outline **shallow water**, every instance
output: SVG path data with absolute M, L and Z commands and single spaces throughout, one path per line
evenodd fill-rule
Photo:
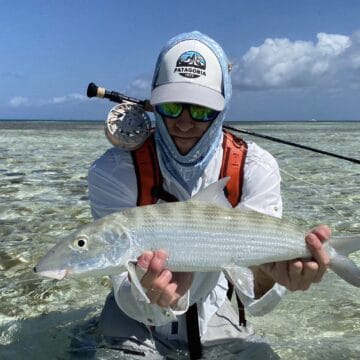
M 0 334 L 0 359 L 56 359 L 87 358 L 86 348 L 93 348 L 99 339 L 96 329 L 96 318 L 111 287 L 107 278 L 97 279 L 55 281 L 36 278 L 31 270 L 37 261 L 58 238 L 91 220 L 87 196 L 86 176 L 89 165 L 109 147 L 101 124 L 88 122 L 6 122 L 0 121 Z M 261 318 L 251 318 L 259 334 L 264 334 L 270 339 L 276 352 L 284 359 L 355 359 L 360 357 L 360 290 L 349 285 L 329 271 L 322 283 L 303 293 L 299 292 L 289 294 L 273 312 Z M 244 135 L 247 141 L 253 140 L 267 149 L 279 160 L 283 181 L 284 215 L 300 218 L 307 228 L 319 223 L 331 224 L 334 234 L 360 233 L 360 165 Z M 360 159 L 360 123 L 315 123 L 262 123 L 240 124 L 243 128 Z M 85 332 L 91 334 L 86 344 L 77 341 Z M 360 266 L 360 252 L 351 256 Z M 70 352 L 77 346 L 79 353 Z

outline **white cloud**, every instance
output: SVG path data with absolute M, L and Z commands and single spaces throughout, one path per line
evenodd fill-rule
M 84 95 L 77 93 L 74 93 L 60 97 L 54 97 L 48 100 L 48 103 L 57 104 L 74 101 L 82 101 L 86 99 L 87 99 Z
M 147 75 L 141 75 L 130 83 L 125 90 L 125 94 L 139 98 L 149 97 L 151 86 L 151 76 Z
M 10 99 L 9 105 L 13 107 L 17 107 L 27 105 L 29 105 L 30 102 L 28 98 L 21 96 L 17 96 Z
M 150 89 L 150 84 L 149 80 L 145 79 L 135 79 L 130 85 L 132 88 L 142 90 Z
M 317 33 L 318 42 L 315 46 L 315 52 L 319 52 L 319 55 L 324 55 L 330 58 L 338 56 L 343 53 L 346 49 L 350 47 L 352 43 L 348 36 L 333 34 Z
M 348 73 L 360 68 L 360 33 L 355 33 L 352 37 L 336 34 L 318 33 L 316 42 L 296 40 L 292 41 L 286 38 L 266 39 L 263 44 L 257 47 L 251 47 L 236 65 L 234 70 L 233 83 L 235 88 L 247 90 L 284 89 L 310 87 L 331 87 L 340 83 L 346 78 L 351 78 Z
M 26 97 L 20 96 L 16 96 L 10 99 L 9 104 L 10 106 L 15 107 L 28 106 L 32 106 L 39 107 L 49 105 L 53 105 L 65 103 L 83 101 L 87 99 L 87 97 L 81 94 L 77 93 L 71 93 L 73 94 L 66 95 L 59 97 L 53 97 L 45 99 L 30 99 Z

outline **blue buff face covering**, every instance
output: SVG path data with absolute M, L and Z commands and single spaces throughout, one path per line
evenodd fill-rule
M 182 41 L 194 39 L 200 41 L 211 49 L 218 59 L 221 66 L 223 81 L 223 93 L 225 100 L 225 108 L 216 118 L 195 146 L 185 155 L 180 154 L 168 132 L 165 124 L 160 114 L 155 112 L 156 124 L 155 138 L 157 151 L 162 170 L 172 177 L 191 195 L 192 192 L 218 147 L 221 146 L 222 136 L 222 126 L 229 101 L 232 94 L 232 89 L 230 76 L 228 68 L 229 63 L 226 55 L 220 46 L 214 40 L 199 32 L 195 31 L 189 33 L 181 34 L 170 40 L 165 46 L 159 56 L 155 70 L 153 81 L 153 89 L 159 71 L 159 67 L 163 57 L 173 46 Z

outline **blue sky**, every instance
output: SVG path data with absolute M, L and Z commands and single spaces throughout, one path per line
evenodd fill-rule
M 360 120 L 360 0 L 300 0 L 204 1 L 200 2 L 148 1 L 22 0 L 0 0 L 0 119 L 104 119 L 113 104 L 106 100 L 88 99 L 85 94 L 89 81 L 134 97 L 149 98 L 152 73 L 157 56 L 163 44 L 173 36 L 183 32 L 198 30 L 212 37 L 221 44 L 235 66 L 232 74 L 234 94 L 228 114 L 228 120 L 246 121 L 251 120 Z

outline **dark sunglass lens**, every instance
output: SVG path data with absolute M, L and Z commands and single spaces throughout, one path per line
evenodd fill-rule
M 156 108 L 159 113 L 164 116 L 172 118 L 176 118 L 177 117 L 181 114 L 182 110 L 182 105 L 179 103 L 165 103 L 157 105 L 156 104 Z
M 219 112 L 215 110 L 206 107 L 195 105 L 191 105 L 190 110 L 191 115 L 194 120 L 203 121 L 209 121 L 213 120 L 218 116 Z

